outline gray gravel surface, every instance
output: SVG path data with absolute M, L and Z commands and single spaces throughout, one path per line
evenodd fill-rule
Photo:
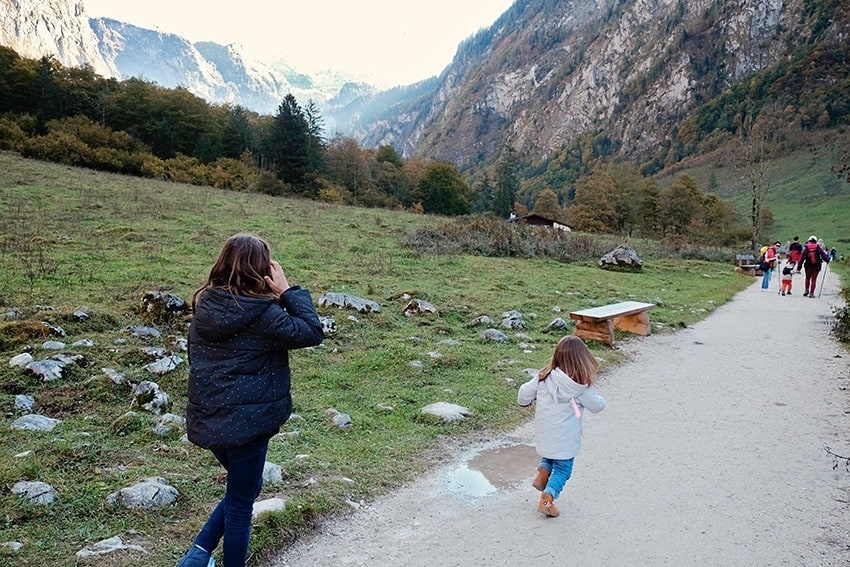
M 586 416 L 584 445 L 572 477 L 557 503 L 563 513 L 557 518 L 543 518 L 535 512 L 539 494 L 530 485 L 537 463 L 529 423 L 500 439 L 468 446 L 453 460 L 399 490 L 367 504 L 347 517 L 328 523 L 266 565 L 270 567 L 333 566 L 541 566 L 548 565 L 591 566 L 667 565 L 672 566 L 850 566 L 850 473 L 826 451 L 850 456 L 850 356 L 830 338 L 832 307 L 842 305 L 837 279 L 829 272 L 820 299 L 802 297 L 802 276 L 797 276 L 794 296 L 778 296 L 775 281 L 768 292 L 761 292 L 758 281 L 697 325 L 677 332 L 630 339 L 617 345 L 629 360 L 603 374 L 598 387 L 609 402 L 604 413 Z

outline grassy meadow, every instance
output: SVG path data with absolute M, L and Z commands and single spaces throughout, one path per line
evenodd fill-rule
M 170 336 L 186 336 L 186 320 L 164 330 L 161 341 L 148 342 L 128 336 L 126 326 L 141 324 L 140 294 L 160 288 L 187 299 L 202 282 L 226 237 L 244 230 L 267 238 L 291 282 L 310 289 L 315 303 L 323 292 L 343 292 L 379 302 L 381 312 L 368 314 L 320 308 L 320 315 L 333 317 L 340 329 L 319 347 L 292 353 L 294 417 L 271 443 L 268 460 L 283 466 L 284 485 L 265 487 L 260 498 L 285 497 L 286 511 L 266 517 L 254 529 L 252 562 L 281 547 L 328 515 L 347 512 L 355 503 L 396 487 L 426 469 L 442 452 L 471 439 L 491 437 L 522 422 L 530 415 L 515 405 L 516 387 L 527 378 L 524 369 L 544 366 L 562 332 L 547 331 L 550 321 L 575 309 L 627 299 L 657 303 L 650 316 L 656 332 L 670 332 L 700 320 L 752 282 L 725 263 L 650 258 L 640 274 L 602 271 L 591 261 L 566 264 L 550 260 L 416 254 L 400 243 L 420 226 L 445 219 L 387 210 L 362 209 L 140 179 L 26 160 L 9 153 L 0 153 L 0 434 L 1 542 L 22 542 L 19 551 L 0 546 L 0 559 L 24 566 L 74 565 L 77 550 L 116 535 L 138 539 L 150 555 L 129 554 L 110 559 L 109 565 L 173 566 L 223 493 L 224 474 L 209 453 L 181 440 L 180 431 L 163 438 L 152 433 L 155 416 L 142 413 L 134 420 L 115 422 L 132 407 L 128 387 L 112 383 L 100 369 L 114 368 L 134 378 L 154 380 L 172 397 L 174 414 L 184 414 L 187 364 L 159 378 L 145 372 L 141 346 L 170 346 Z M 87 359 L 61 380 L 44 382 L 7 362 L 26 350 L 38 360 L 48 357 L 41 344 L 51 337 L 69 343 L 88 337 L 95 347 L 66 349 Z M 118 509 L 104 503 L 107 495 L 148 476 L 162 476 L 181 492 L 175 506 L 147 511 Z M 509 309 L 523 313 L 527 324 L 523 337 L 507 329 L 508 343 L 486 343 L 479 337 L 485 328 L 469 326 L 478 315 L 488 315 L 498 322 Z M 35 396 L 34 412 L 64 420 L 52 432 L 12 431 L 8 425 L 23 413 L 13 407 L 17 393 Z M 43 481 L 53 486 L 58 498 L 51 506 L 29 506 L 9 490 L 19 480 Z M 420 414 L 421 407 L 442 400 L 471 408 L 471 416 L 458 424 L 441 424 Z M 405 293 L 427 300 L 440 310 L 437 316 L 404 317 Z M 608 368 L 622 357 L 618 350 L 591 343 Z M 335 428 L 327 413 L 329 407 L 352 416 L 352 427 Z M 42 320 L 64 328 L 67 338 L 42 336 Z M 72 314 L 84 308 L 92 318 L 81 323 Z

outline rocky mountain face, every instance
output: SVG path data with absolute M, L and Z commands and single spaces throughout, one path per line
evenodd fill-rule
M 12 48 L 23 57 L 39 58 L 45 55 L 53 55 L 63 65 L 76 67 L 88 64 L 96 73 L 108 77 L 120 76 L 119 70 L 102 56 L 98 50 L 98 42 L 85 15 L 84 3 L 80 0 L 0 0 L 0 44 Z
M 212 42 L 191 42 L 179 36 L 139 27 L 108 18 L 89 19 L 86 15 L 83 0 L 0 0 L 0 44 L 11 47 L 23 57 L 34 58 L 51 55 L 65 66 L 89 65 L 100 75 L 122 79 L 137 77 L 146 79 L 166 88 L 184 87 L 194 94 L 212 103 L 233 103 L 263 114 L 273 114 L 286 95 L 291 92 L 302 105 L 311 100 L 331 110 L 341 105 L 331 100 L 348 101 L 352 96 L 344 94 L 354 89 L 360 94 L 372 92 L 373 88 L 360 84 L 351 84 L 348 78 L 330 73 L 314 78 L 282 65 L 270 67 L 246 58 L 237 44 L 223 46 Z
M 604 132 L 619 145 L 621 156 L 641 157 L 650 155 L 674 136 L 677 124 L 699 105 L 707 102 L 749 74 L 775 65 L 809 42 L 815 33 L 833 36 L 833 41 L 847 41 L 847 23 L 823 17 L 823 6 L 809 0 L 518 0 L 493 26 L 464 42 L 430 94 L 387 106 L 380 116 L 356 124 L 358 138 L 364 146 L 391 144 L 406 156 L 420 155 L 447 160 L 465 168 L 481 160 L 492 160 L 506 144 L 528 159 L 541 159 L 585 133 Z

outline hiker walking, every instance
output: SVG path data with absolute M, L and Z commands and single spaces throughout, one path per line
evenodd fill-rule
M 761 286 L 762 291 L 767 291 L 769 286 L 772 272 L 774 267 L 777 263 L 778 259 L 778 250 L 782 242 L 776 241 L 764 251 L 764 258 L 761 264 L 761 268 L 763 272 L 763 278 Z
M 553 502 L 558 498 L 573 470 L 574 458 L 578 455 L 581 444 L 582 430 L 582 408 L 596 414 L 605 408 L 606 402 L 593 386 L 599 367 L 599 363 L 581 339 L 573 334 L 559 340 L 550 363 L 519 388 L 517 400 L 520 406 L 527 407 L 536 401 L 534 424 L 536 448 L 541 460 L 533 486 L 542 492 L 538 512 L 544 516 L 556 517 L 561 513 Z
M 830 260 L 829 256 L 822 246 L 819 245 L 817 237 L 812 235 L 804 246 L 803 257 L 797 265 L 798 272 L 802 264 L 805 273 L 804 296 L 814 298 L 816 289 L 818 276 L 821 270 L 822 264 Z
M 794 236 L 792 242 L 788 244 L 787 250 L 789 258 L 795 265 L 799 263 L 802 257 L 803 253 L 803 246 L 799 240 L 799 236 Z
M 323 331 L 309 292 L 297 286 L 291 286 L 280 264 L 273 260 L 267 242 L 249 234 L 236 234 L 226 241 L 205 283 L 195 294 L 192 302 L 194 315 L 189 331 L 189 373 L 186 417 L 188 440 L 209 450 L 227 472 L 225 494 L 177 567 L 214 567 L 213 552 L 222 541 L 223 564 L 227 567 L 245 567 L 249 548 L 253 503 L 262 488 L 265 459 L 270 439 L 289 418 L 292 407 L 290 384 L 289 350 L 319 345 L 323 340 Z

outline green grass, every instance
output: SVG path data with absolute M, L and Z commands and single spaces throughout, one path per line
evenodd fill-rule
M 770 171 L 771 184 L 765 200 L 765 205 L 774 215 L 775 223 L 764 235 L 765 243 L 775 240 L 786 242 L 796 235 L 803 241 L 813 234 L 823 239 L 829 247 L 835 247 L 850 257 L 850 185 L 840 179 L 830 170 L 832 155 L 828 147 L 800 149 L 775 161 Z M 675 175 L 686 174 L 691 176 L 703 190 L 709 187 L 712 174 L 716 182 L 716 193 L 733 204 L 743 224 L 748 226 L 751 202 L 746 183 L 733 167 L 721 165 L 717 160 L 703 160 L 700 165 L 677 170 Z
M 173 413 L 185 412 L 186 364 L 164 377 L 145 376 L 138 348 L 149 343 L 127 336 L 124 326 L 141 323 L 138 300 L 144 291 L 161 287 L 187 299 L 203 281 L 225 238 L 238 231 L 253 231 L 268 240 L 292 283 L 311 289 L 315 302 L 324 291 L 346 292 L 379 302 L 382 312 L 367 315 L 320 308 L 320 314 L 335 318 L 340 330 L 321 346 L 291 354 L 295 417 L 283 429 L 299 435 L 272 439 L 268 459 L 284 467 L 284 486 L 266 488 L 262 497 L 286 497 L 288 509 L 256 526 L 252 543 L 255 558 L 283 545 L 327 515 L 349 510 L 348 502 L 369 499 L 422 473 L 440 452 L 470 435 L 490 436 L 514 427 L 528 417 L 515 405 L 516 385 L 525 378 L 524 369 L 544 366 L 560 334 L 547 332 L 548 323 L 572 310 L 623 299 L 657 303 L 651 317 L 656 332 L 666 332 L 698 321 L 753 281 L 734 273 L 731 263 L 648 259 L 643 273 L 606 272 L 589 262 L 566 264 L 550 260 L 416 255 L 400 243 L 424 223 L 444 223 L 445 219 L 391 211 L 352 208 L 138 179 L 25 160 L 0 152 L 0 314 L 16 309 L 20 315 L 0 317 L 0 434 L 1 542 L 20 541 L 25 545 L 19 552 L 0 551 L 20 566 L 75 565 L 75 551 L 111 536 L 139 531 L 151 554 L 135 564 L 171 566 L 182 554 L 223 491 L 223 474 L 208 452 L 181 441 L 178 433 L 162 439 L 151 432 L 155 417 L 145 414 L 117 429 L 112 422 L 131 408 L 128 387 L 113 384 L 99 369 L 107 367 L 157 381 L 173 400 Z M 26 349 L 38 359 L 50 354 L 42 351 L 41 320 L 63 326 L 67 342 L 90 337 L 97 346 L 78 350 L 89 362 L 60 381 L 44 383 L 5 362 Z M 153 511 L 129 511 L 105 505 L 105 495 L 152 474 L 168 479 L 182 494 L 175 507 Z M 470 321 L 485 313 L 498 321 L 502 312 L 516 309 L 525 315 L 527 339 L 511 335 L 508 344 L 484 343 Z M 65 420 L 53 433 L 10 431 L 15 394 L 34 395 L 37 412 Z M 59 500 L 41 509 L 26 505 L 7 488 L 19 480 L 39 480 L 55 486 Z M 419 413 L 421 406 L 439 401 L 458 403 L 473 410 L 469 419 L 455 425 L 438 424 Z M 438 306 L 439 315 L 405 318 L 403 292 L 410 292 Z M 334 428 L 326 412 L 330 407 L 351 415 L 354 425 L 347 429 Z M 620 351 L 590 344 L 608 368 L 620 360 Z M 185 322 L 178 323 L 156 345 L 168 346 L 168 335 L 186 336 Z M 86 305 L 93 318 L 79 323 L 71 314 Z M 438 345 L 444 339 L 455 339 L 460 345 Z

